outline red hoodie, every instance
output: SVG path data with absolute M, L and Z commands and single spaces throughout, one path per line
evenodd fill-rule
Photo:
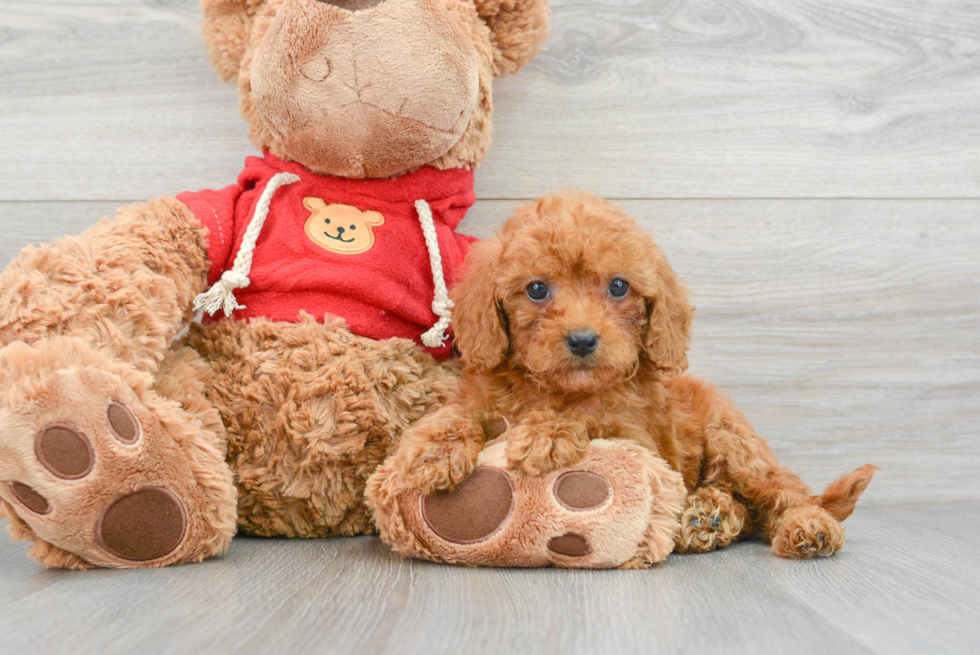
M 432 308 L 435 282 L 416 201 L 425 200 L 431 209 L 446 284 L 450 289 L 457 282 L 466 251 L 476 239 L 454 232 L 474 200 L 472 170 L 463 169 L 438 170 L 429 166 L 396 178 L 355 180 L 314 174 L 299 164 L 283 161 L 268 152 L 263 158 L 249 157 L 236 185 L 224 189 L 182 193 L 176 197 L 187 205 L 208 231 L 209 285 L 214 285 L 233 265 L 266 185 L 279 173 L 293 173 L 300 180 L 276 189 L 255 245 L 246 287 L 233 290 L 236 301 L 245 307 L 232 313 L 238 319 L 261 317 L 275 321 L 296 322 L 303 311 L 322 321 L 326 313 L 344 318 L 351 332 L 374 339 L 403 337 L 421 343 L 420 336 L 435 324 L 438 318 Z M 425 349 L 438 359 L 446 359 L 452 351 L 449 340 L 440 347 Z M 225 315 L 219 309 L 213 317 L 205 316 L 205 324 Z

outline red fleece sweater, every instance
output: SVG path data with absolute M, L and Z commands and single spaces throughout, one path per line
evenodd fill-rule
M 273 321 L 296 322 L 303 311 L 321 321 L 328 314 L 344 318 L 352 332 L 375 340 L 401 336 L 421 344 L 420 336 L 438 320 L 432 309 L 434 284 L 429 255 L 415 202 L 425 199 L 432 211 L 446 283 L 450 289 L 457 282 L 464 257 L 473 238 L 454 232 L 474 200 L 472 171 L 465 169 L 438 170 L 429 166 L 397 178 L 356 180 L 319 175 L 267 153 L 263 158 L 249 157 L 236 185 L 224 189 L 182 193 L 176 197 L 187 205 L 208 231 L 209 285 L 216 283 L 233 264 L 262 192 L 276 174 L 285 172 L 297 175 L 301 181 L 276 189 L 255 247 L 247 287 L 234 290 L 237 301 L 246 308 L 233 312 L 236 319 L 263 317 Z M 442 347 L 425 349 L 440 360 L 452 353 L 449 340 Z M 224 316 L 220 311 L 213 317 L 204 317 L 206 323 Z

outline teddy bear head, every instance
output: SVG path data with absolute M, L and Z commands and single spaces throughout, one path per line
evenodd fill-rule
M 441 169 L 479 166 L 491 141 L 491 78 L 515 72 L 531 59 L 548 33 L 548 0 L 203 0 L 205 41 L 215 68 L 224 81 L 238 77 L 242 113 L 250 128 L 250 139 L 259 148 L 323 174 L 354 178 L 393 176 L 427 164 Z

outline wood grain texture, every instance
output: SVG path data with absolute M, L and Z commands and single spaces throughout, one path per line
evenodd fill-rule
M 712 381 L 732 397 L 783 460 L 818 490 L 846 470 L 871 462 L 882 467 L 861 503 L 868 505 L 927 500 L 980 500 L 980 433 L 980 219 L 980 200 L 668 201 L 622 201 L 621 205 L 659 238 L 659 242 L 691 292 L 696 311 L 691 371 Z M 80 231 L 101 216 L 113 216 L 116 203 L 0 203 L 0 267 L 24 245 Z M 463 223 L 462 230 L 484 237 L 490 236 L 517 204 L 511 201 L 480 201 Z
M 657 568 L 641 571 L 494 570 L 444 566 L 400 559 L 375 538 L 312 540 L 269 540 L 237 538 L 224 559 L 162 570 L 69 572 L 44 570 L 25 558 L 23 545 L 0 542 L 0 622 L 4 652 L 57 653 L 61 652 L 186 654 L 191 653 L 318 653 L 427 654 L 432 653 L 601 655 L 691 653 L 817 654 L 822 653 L 973 653 L 980 637 L 980 571 L 973 556 L 980 533 L 980 504 L 861 509 L 848 521 L 848 545 L 834 558 L 802 562 L 777 559 L 760 542 L 747 542 L 707 555 L 673 556 Z
M 980 197 L 980 10 L 967 0 L 553 0 L 553 35 L 546 50 L 520 74 L 496 83 L 495 146 L 477 180 L 482 198 L 525 198 L 562 186 L 585 186 L 610 198 L 777 197 Z M 223 186 L 235 179 L 244 156 L 251 153 L 233 85 L 221 85 L 209 66 L 200 37 L 197 0 L 108 0 L 65 3 L 61 0 L 0 1 L 0 136 L 5 152 L 0 168 L 0 200 L 123 199 Z

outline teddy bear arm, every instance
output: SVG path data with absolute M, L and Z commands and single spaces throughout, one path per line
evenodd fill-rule
M 101 221 L 80 235 L 62 239 L 51 245 L 25 248 L 0 275 L 0 347 L 19 341 L 32 344 L 49 337 L 66 336 L 81 338 L 113 358 L 145 371 L 154 371 L 172 339 L 193 317 L 192 302 L 205 286 L 208 268 L 205 234 L 199 222 L 185 205 L 169 197 L 121 208 L 114 219 Z

